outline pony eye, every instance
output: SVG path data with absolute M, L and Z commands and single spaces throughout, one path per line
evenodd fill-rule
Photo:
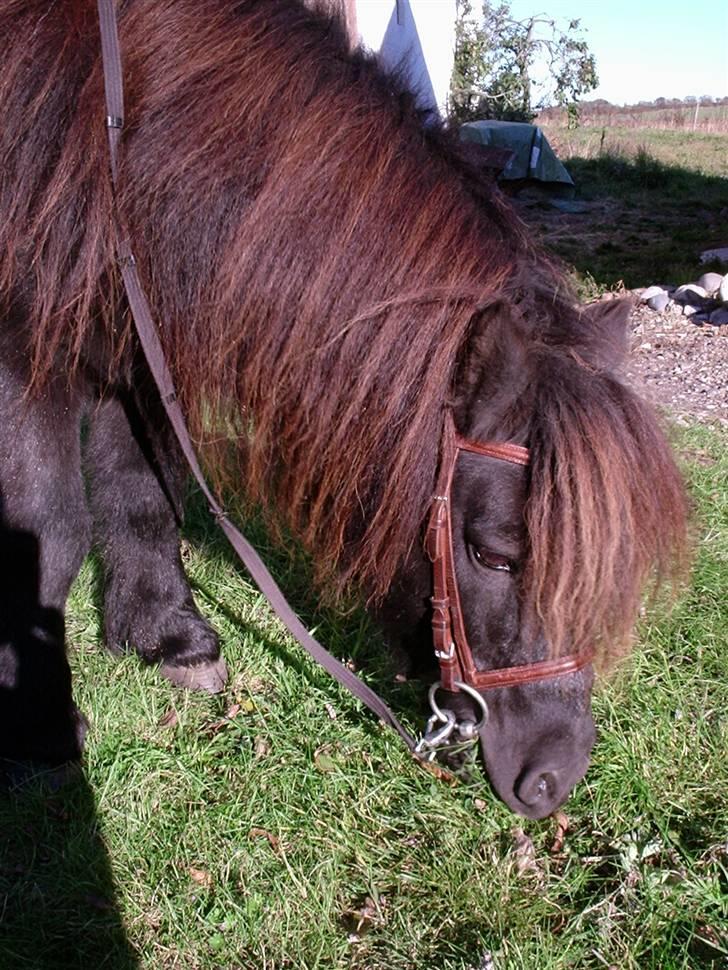
M 512 572 L 514 567 L 512 562 L 506 558 L 481 549 L 474 546 L 472 547 L 474 557 L 478 563 L 487 568 L 498 571 Z

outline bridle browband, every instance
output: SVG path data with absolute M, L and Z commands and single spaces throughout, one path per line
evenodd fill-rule
M 522 665 L 486 670 L 478 669 L 466 634 L 456 577 L 453 544 L 451 506 L 452 481 L 459 452 L 465 452 L 527 468 L 530 460 L 528 449 L 518 444 L 510 443 L 472 441 L 462 437 L 455 430 L 450 413 L 446 416 L 440 472 L 427 526 L 425 547 L 433 568 L 432 629 L 435 654 L 440 667 L 441 687 L 454 693 L 464 684 L 478 691 L 526 684 L 579 671 L 593 659 L 593 651 L 584 651 L 576 654 L 533 662 Z
M 465 633 L 454 570 L 450 508 L 450 490 L 458 453 L 464 451 L 525 466 L 529 462 L 528 450 L 516 444 L 466 441 L 455 434 L 451 413 L 446 413 L 440 473 L 427 529 L 426 545 L 433 563 L 433 635 L 443 678 L 430 688 L 430 700 L 434 711 L 425 736 L 416 742 L 381 698 L 373 690 L 319 644 L 299 620 L 255 550 L 229 518 L 209 488 L 201 471 L 130 246 L 118 214 L 116 223 L 119 266 L 131 314 L 143 353 L 175 436 L 212 513 L 237 554 L 282 623 L 305 650 L 338 681 L 399 734 L 412 752 L 423 761 L 431 760 L 438 746 L 446 741 L 454 727 L 473 726 L 473 722 L 458 723 L 451 711 L 441 712 L 434 697 L 439 688 L 464 691 L 480 705 L 485 723 L 487 707 L 477 691 L 492 687 L 517 685 L 575 672 L 591 661 L 590 653 L 486 672 L 477 670 Z M 115 0 L 98 0 L 111 176 L 115 204 L 118 169 L 118 149 L 124 122 L 123 78 L 115 6 Z

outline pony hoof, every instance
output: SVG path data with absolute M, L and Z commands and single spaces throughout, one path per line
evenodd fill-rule
M 161 675 L 177 686 L 190 690 L 198 690 L 213 694 L 218 693 L 223 690 L 227 681 L 227 670 L 225 662 L 221 657 L 215 661 L 197 666 L 185 667 L 164 663 L 158 668 Z

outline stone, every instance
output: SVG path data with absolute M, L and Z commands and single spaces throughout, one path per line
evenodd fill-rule
M 728 304 L 728 273 L 723 278 L 720 285 L 718 289 L 718 297 L 723 303 Z
M 709 317 L 709 321 L 712 325 L 719 326 L 728 324 L 728 308 L 719 308 L 712 312 Z
M 721 248 L 712 249 L 701 252 L 700 257 L 701 262 L 707 263 L 716 260 L 719 262 L 724 262 L 728 263 L 728 247 L 719 247 Z
M 697 282 L 697 285 L 703 288 L 708 294 L 712 295 L 718 291 L 724 278 L 720 273 L 710 272 L 702 275 Z
M 689 317 L 698 312 L 698 308 L 688 303 L 687 303 L 682 306 L 682 312 L 684 316 Z
M 667 293 L 661 290 L 660 292 L 652 296 L 646 301 L 648 307 L 655 311 L 660 312 L 664 311 L 667 308 L 671 301 Z
M 678 287 L 673 294 L 673 299 L 683 302 L 689 302 L 695 305 L 701 305 L 708 297 L 708 293 L 703 287 L 696 284 L 689 283 Z M 700 301 L 700 304 L 696 304 L 696 301 Z
M 643 302 L 648 303 L 650 299 L 667 292 L 664 287 L 653 285 L 642 291 L 640 295 L 640 300 Z

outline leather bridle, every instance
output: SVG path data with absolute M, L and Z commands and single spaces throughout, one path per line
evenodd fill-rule
M 593 659 L 593 652 L 587 650 L 576 654 L 537 661 L 522 665 L 486 670 L 478 669 L 466 634 L 455 570 L 453 543 L 451 503 L 452 483 L 458 456 L 463 451 L 489 459 L 506 462 L 526 468 L 530 460 L 528 449 L 518 444 L 510 443 L 472 441 L 462 437 L 455 430 L 452 417 L 448 414 L 445 427 L 441 466 L 435 495 L 433 499 L 426 532 L 425 547 L 433 567 L 432 630 L 435 655 L 440 665 L 440 685 L 445 691 L 457 692 L 465 685 L 478 691 L 526 684 L 579 671 Z

